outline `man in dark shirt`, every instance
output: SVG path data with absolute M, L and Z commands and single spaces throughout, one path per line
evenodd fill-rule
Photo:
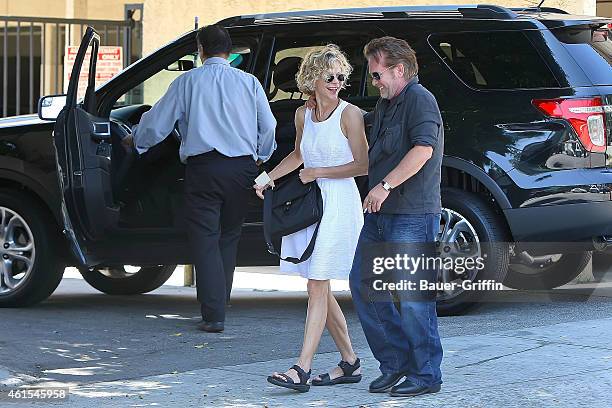
M 380 90 L 381 98 L 369 116 L 372 126 L 369 136 L 369 192 L 363 204 L 366 215 L 350 276 L 350 284 L 355 306 L 372 352 L 379 362 L 382 375 L 370 384 L 370 392 L 389 392 L 394 396 L 412 396 L 439 391 L 442 380 L 440 368 L 443 353 L 438 332 L 435 299 L 431 298 L 416 300 L 399 297 L 400 311 L 394 304 L 392 295 L 388 290 L 373 294 L 372 282 L 366 278 L 373 268 L 364 262 L 364 250 L 381 243 L 421 244 L 434 242 L 439 230 L 441 206 L 440 190 L 441 166 L 444 139 L 441 115 L 435 97 L 417 81 L 418 66 L 415 53 L 405 40 L 390 37 L 371 40 L 364 48 L 373 85 Z M 396 385 L 405 376 L 405 382 Z

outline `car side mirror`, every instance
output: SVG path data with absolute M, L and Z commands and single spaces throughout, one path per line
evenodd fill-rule
M 38 108 L 38 115 L 40 119 L 52 121 L 57 119 L 58 115 L 66 104 L 66 94 L 60 95 L 54 95 L 46 96 L 42 97 L 39 101 Z
M 185 72 L 190 70 L 194 68 L 194 62 L 191 60 L 185 60 L 181 59 L 173 63 L 166 68 L 166 70 L 171 71 Z

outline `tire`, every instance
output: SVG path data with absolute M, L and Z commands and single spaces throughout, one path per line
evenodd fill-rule
M 539 262 L 534 266 L 530 266 L 523 264 L 514 263 L 510 264 L 508 273 L 504 282 L 506 286 L 516 289 L 552 289 L 563 285 L 571 281 L 579 275 L 592 258 L 592 252 L 586 252 L 562 254 L 538 257 L 543 262 Z
M 593 252 L 592 256 L 593 262 L 593 273 L 596 279 L 599 280 L 611 269 L 612 265 L 612 252 L 610 249 L 606 249 L 606 250 L 598 252 Z
M 51 213 L 33 197 L 20 191 L 11 189 L 0 189 L 0 248 L 0 256 L 3 261 L 0 265 L 0 307 L 17 307 L 28 306 L 39 302 L 49 297 L 60 283 L 64 268 L 58 256 L 59 250 L 58 227 Z
M 170 277 L 176 268 L 176 265 L 165 265 L 141 267 L 138 271 L 133 272 L 129 272 L 130 267 L 124 265 L 118 266 L 102 266 L 89 270 L 84 268 L 80 268 L 80 272 L 86 282 L 96 289 L 104 293 L 111 295 L 128 295 L 143 294 L 155 290 L 164 284 Z
M 479 195 L 454 188 L 442 188 L 442 214 L 440 240 L 440 249 L 443 259 L 449 247 L 444 245 L 448 240 L 448 231 L 446 221 L 451 224 L 448 228 L 458 229 L 461 224 L 464 232 L 456 237 L 462 237 L 462 242 L 470 242 L 469 235 L 476 233 L 471 245 L 478 246 L 481 250 L 480 254 L 485 260 L 483 269 L 464 273 L 459 275 L 452 271 L 441 273 L 438 280 L 445 282 L 457 282 L 469 280 L 475 283 L 490 280 L 501 284 L 507 272 L 509 263 L 509 232 L 506 224 L 502 217 L 494 211 L 491 205 Z M 463 313 L 476 305 L 482 294 L 480 291 L 458 289 L 450 292 L 437 291 L 437 311 L 440 316 L 457 315 Z M 458 222 L 462 219 L 468 223 L 462 222 Z

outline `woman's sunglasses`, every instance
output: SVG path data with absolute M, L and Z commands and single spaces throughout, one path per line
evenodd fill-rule
M 396 65 L 392 65 L 379 72 L 371 72 L 370 74 L 371 78 L 380 82 L 382 74 L 386 72 L 388 70 L 394 67 Z
M 345 82 L 346 78 L 347 77 L 343 74 L 335 74 L 337 75 L 332 74 L 328 74 L 325 78 L 325 82 L 327 83 L 331 83 L 334 79 L 335 78 L 337 78 L 340 83 Z

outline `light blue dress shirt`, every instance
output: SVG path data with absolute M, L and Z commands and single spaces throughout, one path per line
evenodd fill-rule
M 219 57 L 207 58 L 201 67 L 190 70 L 173 81 L 165 95 L 147 112 L 142 115 L 139 125 L 135 127 L 133 135 L 135 147 L 140 154 L 164 140 L 172 131 L 176 122 L 182 138 L 179 153 L 181 161 L 185 163 L 188 157 L 216 150 L 223 155 L 232 157 L 250 155 L 256 160 L 267 161 L 276 148 L 275 135 L 276 121 L 272 113 L 264 91 L 259 81 L 252 75 L 230 66 L 228 61 Z

